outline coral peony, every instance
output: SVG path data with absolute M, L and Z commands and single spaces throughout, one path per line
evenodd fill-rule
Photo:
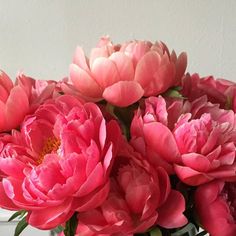
M 86 212 L 80 214 L 80 222 L 98 234 L 107 234 L 123 236 L 136 233 L 142 233 L 146 231 L 155 224 L 157 224 L 166 228 L 173 228 L 182 226 L 187 223 L 187 220 L 183 214 L 185 207 L 185 201 L 182 195 L 178 192 L 171 189 L 169 177 L 163 168 L 159 167 L 155 172 L 148 163 L 144 161 L 142 157 L 136 157 L 137 153 L 130 153 L 130 151 L 123 149 L 123 155 L 116 158 L 112 176 L 111 189 L 107 199 L 104 202 L 99 208 Z
M 22 121 L 29 110 L 29 100 L 28 95 L 22 86 L 18 85 L 14 85 L 13 83 L 7 75 L 2 71 L 0 71 L 0 131 L 8 131 L 19 126 Z
M 211 236 L 235 236 L 236 234 L 236 190 L 236 186 L 235 182 L 233 183 L 225 183 L 222 181 L 215 181 L 199 186 L 195 194 L 195 198 L 196 210 L 198 214 L 200 222 L 205 229 L 209 232 Z
M 236 124 L 235 115 L 232 110 L 227 111 L 219 108 L 219 106 L 207 102 L 206 97 L 202 97 L 196 100 L 192 103 L 175 100 L 167 105 L 166 101 L 161 97 L 156 98 L 151 97 L 145 100 L 145 108 L 137 111 L 133 119 L 131 127 L 131 144 L 149 160 L 155 166 L 161 165 L 171 174 L 176 173 L 182 182 L 191 185 L 198 185 L 212 180 L 216 178 L 221 178 L 233 181 L 236 179 L 235 175 L 236 169 L 235 151 L 236 137 Z
M 170 54 L 168 49 L 164 43 L 157 43 L 153 44 L 147 41 L 131 41 L 120 46 L 118 45 L 113 45 L 108 38 L 102 38 L 97 47 L 92 50 L 89 59 L 86 58 L 82 48 L 78 47 L 75 54 L 73 62 L 70 67 L 70 79 L 75 88 L 83 95 L 91 98 L 92 99 L 105 99 L 112 104 L 117 106 L 124 107 L 136 102 L 143 96 L 157 95 L 165 91 L 171 86 L 178 85 L 185 71 L 187 63 L 186 53 L 182 53 L 177 59 L 177 57 L 174 51 Z
M 49 100 L 42 105 L 38 107 L 34 114 L 27 116 L 22 125 L 20 132 L 14 131 L 12 136 L 3 137 L 0 143 L 1 150 L 0 169 L 3 177 L 0 187 L 0 206 L 7 209 L 24 209 L 28 211 L 27 220 L 31 225 L 41 229 L 50 229 L 67 221 L 75 211 L 86 211 L 99 206 L 107 197 L 109 190 L 109 174 L 121 135 L 118 124 L 114 121 L 106 122 L 99 108 L 94 103 L 88 103 L 84 104 L 74 97 L 64 95 L 53 100 Z
M 236 116 L 232 110 L 219 109 L 219 106 L 206 101 L 206 97 L 202 97 L 191 103 L 191 112 L 181 116 L 178 121 L 173 132 L 177 145 L 181 155 L 182 164 L 175 164 L 175 171 L 180 179 L 184 182 L 190 185 L 198 185 L 216 179 L 222 179 L 230 181 L 236 181 L 236 157 L 235 153 L 236 137 Z
M 181 163 L 181 157 L 174 137 L 170 128 L 169 127 L 174 125 L 172 123 L 176 122 L 178 118 L 181 113 L 181 109 L 172 109 L 173 105 L 170 109 L 171 114 L 169 114 L 166 102 L 162 96 L 157 97 L 150 97 L 145 100 L 144 108 L 141 106 L 136 112 L 131 124 L 131 138 L 130 142 L 135 149 L 139 152 L 155 167 L 161 166 L 170 174 L 174 174 L 173 163 Z M 182 103 L 178 107 L 182 108 Z
M 27 94 L 29 100 L 31 111 L 33 111 L 41 104 L 48 99 L 53 98 L 59 96 L 60 89 L 58 88 L 57 87 L 57 82 L 55 81 L 40 80 L 36 80 L 30 77 L 26 76 L 21 72 L 17 74 L 16 83 L 16 84 L 21 86 Z
M 11 129 L 18 128 L 26 115 L 31 113 L 42 103 L 46 100 L 50 98 L 58 96 L 59 94 L 56 89 L 57 82 L 53 81 L 36 80 L 32 78 L 25 76 L 22 72 L 18 73 L 16 79 L 15 84 L 11 81 L 9 77 L 2 71 L 0 71 L 0 131 L 10 131 Z

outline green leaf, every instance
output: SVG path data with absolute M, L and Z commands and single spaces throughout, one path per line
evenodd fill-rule
M 162 236 L 162 233 L 160 229 L 158 228 L 156 228 L 152 230 L 151 229 L 150 236 Z
M 173 89 L 169 89 L 165 94 L 164 92 L 164 96 L 175 98 L 183 98 L 182 94 L 177 90 Z
M 21 218 L 21 222 L 20 220 L 15 229 L 15 231 L 14 236 L 19 236 L 24 229 L 28 226 L 28 221 L 27 223 L 26 218 L 25 216 L 22 220 Z
M 20 211 L 18 211 L 13 214 L 8 220 L 9 223 L 11 221 L 18 217 L 21 218 L 26 214 L 26 211 L 22 210 Z
M 78 224 L 77 213 L 73 213 L 75 214 L 70 218 L 70 220 L 66 222 L 66 226 L 64 230 L 64 232 L 65 236 L 74 236 L 76 232 L 77 224 Z

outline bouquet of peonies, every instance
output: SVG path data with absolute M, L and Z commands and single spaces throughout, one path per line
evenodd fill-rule
M 69 72 L 69 76 L 59 81 L 48 81 L 36 80 L 19 73 L 14 84 L 3 71 L 0 75 L 0 206 L 5 209 L 16 211 L 10 219 L 18 218 L 19 222 L 15 231 L 15 236 L 19 235 L 28 224 L 42 230 L 49 230 L 67 236 L 124 236 L 141 235 L 162 236 L 203 235 L 208 232 L 213 236 L 236 236 L 236 228 L 236 83 L 221 79 L 215 80 L 212 76 L 201 78 L 196 74 L 185 73 L 187 62 L 186 53 L 181 53 L 178 57 L 174 51 L 170 52 L 163 42 L 133 41 L 118 45 L 113 44 L 108 37 L 103 37 L 87 59 L 82 48 L 77 47 Z

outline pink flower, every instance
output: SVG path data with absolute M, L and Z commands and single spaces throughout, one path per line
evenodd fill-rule
M 14 85 L 13 83 L 7 75 L 2 71 L 0 71 L 0 132 L 4 131 L 8 131 L 14 128 L 17 128 L 23 120 L 25 116 L 29 110 L 29 99 L 27 94 L 25 90 L 19 85 Z
M 199 185 L 215 179 L 220 179 L 234 181 L 236 180 L 236 162 L 235 155 L 236 133 L 236 116 L 232 110 L 228 110 L 219 109 L 219 107 L 208 102 L 208 104 L 204 97 L 195 100 L 192 104 L 191 113 L 193 114 L 187 113 L 181 116 L 176 124 L 173 134 L 180 152 L 182 163 L 175 164 L 175 171 L 179 178 L 185 183 L 191 185 Z
M 174 174 L 173 163 L 181 163 L 181 156 L 171 129 L 168 127 L 174 125 L 182 111 L 182 103 L 177 102 L 170 106 L 168 111 L 167 105 L 165 100 L 162 96 L 157 97 L 150 97 L 145 100 L 144 107 L 140 107 L 136 112 L 131 124 L 131 138 L 130 142 L 134 148 L 146 158 L 153 166 L 157 168 L 160 166 L 164 168 L 169 174 Z
M 90 59 L 87 59 L 82 49 L 78 47 L 75 54 L 73 62 L 70 67 L 70 78 L 72 83 L 81 94 L 91 98 L 100 100 L 104 99 L 116 106 L 124 107 L 132 104 L 139 100 L 142 96 L 146 96 L 157 95 L 165 91 L 170 87 L 178 84 L 185 71 L 187 62 L 186 54 L 182 53 L 177 59 L 177 57 L 174 51 L 170 54 L 165 44 L 161 43 L 152 44 L 151 42 L 143 41 L 132 41 L 121 45 L 113 45 L 108 38 L 103 38 L 96 48 L 92 49 L 90 56 Z
M 231 109 L 235 111 L 236 111 L 236 83 L 227 80 L 221 79 L 216 79 L 212 76 L 208 76 L 203 78 L 200 78 L 198 74 L 194 74 L 190 76 L 189 74 L 186 74 L 182 82 L 183 89 L 182 90 L 183 95 L 188 97 L 189 100 L 192 101 L 202 96 L 206 95 L 209 101 L 213 103 L 217 103 L 220 104 L 221 108 L 227 109 Z
M 81 223 L 80 222 L 79 220 L 78 225 L 76 231 L 76 232 L 75 236 L 114 236 L 114 235 L 108 234 L 100 234 L 96 233 L 91 230 L 85 225 Z M 58 236 L 64 236 L 64 234 L 62 231 L 59 235 L 58 233 Z M 119 236 L 119 234 L 116 234 L 115 236 Z M 131 235 L 125 235 L 128 236 L 133 236 Z
M 54 98 L 58 96 L 59 96 L 59 92 L 62 90 L 59 88 L 57 88 L 57 82 L 53 81 L 41 80 L 36 80 L 30 77 L 25 76 L 21 71 L 17 76 L 16 80 L 16 84 L 22 87 L 26 93 L 29 99 L 30 106 L 30 110 L 31 112 L 35 110 L 38 106 L 48 99 Z
M 219 108 L 219 106 L 207 102 L 206 97 L 202 97 L 191 103 L 177 100 L 167 104 L 165 100 L 161 97 L 156 98 L 151 97 L 145 100 L 145 108 L 137 111 L 133 119 L 131 126 L 131 145 L 156 167 L 162 166 L 171 174 L 176 173 L 181 181 L 189 185 L 199 185 L 217 178 L 233 181 L 236 179 L 235 175 L 236 171 L 235 149 L 236 139 L 236 124 L 235 115 L 232 110 L 227 111 Z
M 236 186 L 235 182 L 233 183 L 225 183 L 222 181 L 214 181 L 200 186 L 199 186 L 195 194 L 195 201 L 196 209 L 201 225 L 213 236 L 232 236 L 236 235 L 236 222 L 235 224 L 236 216 Z
M 60 94 L 56 90 L 56 82 L 52 81 L 35 80 L 29 77 L 25 76 L 22 72 L 18 73 L 15 84 L 11 81 L 9 77 L 2 71 L 0 71 L 0 132 L 4 131 L 8 131 L 14 128 L 18 128 L 26 115 L 31 113 L 42 103 L 46 100 L 59 95 Z
M 24 120 L 20 133 L 13 137 L 18 140 L 14 142 L 1 142 L 1 148 L 0 169 L 5 175 L 0 185 L 0 203 L 1 207 L 9 209 L 24 209 L 29 212 L 27 218 L 29 224 L 41 229 L 49 229 L 63 223 L 69 219 L 76 210 L 80 212 L 89 210 L 99 206 L 107 197 L 109 190 L 109 174 L 121 135 L 118 124 L 114 121 L 106 122 L 99 108 L 94 103 L 88 103 L 84 104 L 74 97 L 68 96 L 62 96 L 53 100 L 49 100 L 40 106 L 35 112 Z M 19 170 L 14 175 L 14 170 Z
M 173 228 L 182 226 L 187 223 L 187 220 L 183 214 L 185 207 L 185 202 L 183 196 L 178 192 L 171 189 L 169 178 L 163 168 L 158 168 L 155 172 L 147 162 L 140 165 L 143 159 L 142 158 L 135 160 L 136 157 L 131 153 L 126 156 L 120 156 L 116 158 L 116 162 L 114 166 L 110 192 L 106 200 L 99 208 L 89 211 L 80 214 L 80 222 L 85 225 L 98 235 L 103 234 L 107 234 L 123 236 L 136 233 L 142 233 L 146 231 L 154 225 L 157 224 L 166 228 Z M 130 157 L 132 159 L 128 161 Z

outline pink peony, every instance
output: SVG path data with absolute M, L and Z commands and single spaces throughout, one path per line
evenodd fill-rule
M 30 110 L 31 112 L 35 110 L 38 106 L 48 99 L 50 99 L 59 96 L 61 91 L 61 88 L 57 85 L 58 83 L 54 81 L 40 80 L 36 80 L 30 77 L 25 76 L 21 71 L 17 76 L 16 80 L 16 84 L 22 87 L 26 93 L 29 99 L 30 106 Z
M 15 84 L 11 81 L 9 77 L 2 71 L 0 71 L 0 131 L 8 131 L 14 128 L 18 128 L 26 115 L 31 113 L 42 103 L 46 100 L 59 95 L 59 91 L 56 91 L 56 82 L 52 81 L 35 80 L 29 77 L 25 76 L 22 72 L 18 73 Z
M 14 128 L 17 128 L 23 120 L 26 114 L 28 113 L 29 109 L 29 100 L 28 95 L 22 86 L 16 84 L 14 85 L 13 83 L 7 75 L 2 71 L 0 71 L 0 132 L 4 131 L 8 131 Z
M 221 108 L 234 110 L 235 113 L 236 109 L 236 83 L 227 80 L 221 79 L 216 79 L 212 76 L 208 76 L 203 78 L 200 78 L 198 74 L 194 74 L 190 76 L 189 74 L 186 74 L 183 79 L 182 82 L 183 89 L 182 90 L 183 95 L 188 97 L 189 100 L 192 101 L 202 96 L 206 95 L 208 99 L 210 102 L 220 104 Z
M 198 185 L 212 180 L 216 178 L 233 181 L 236 179 L 235 175 L 236 171 L 235 149 L 236 139 L 236 124 L 235 115 L 232 110 L 227 111 L 219 108 L 219 106 L 207 102 L 206 97 L 202 97 L 196 100 L 192 103 L 177 100 L 167 105 L 166 101 L 161 97 L 156 98 L 151 97 L 145 100 L 145 108 L 137 111 L 133 119 L 131 127 L 131 144 L 155 166 L 162 166 L 171 174 L 176 173 L 183 182 L 190 185 Z
M 78 225 L 77 227 L 75 236 L 119 236 L 119 234 L 114 235 L 108 234 L 100 234 L 96 233 L 91 230 L 85 225 L 79 222 L 78 221 Z M 62 232 L 57 235 L 59 236 L 64 236 L 64 233 Z M 128 236 L 133 236 L 131 235 L 125 235 Z
M 174 174 L 173 164 L 181 162 L 181 157 L 174 137 L 172 131 L 169 127 L 173 125 L 177 120 L 182 111 L 183 104 L 178 102 L 169 107 L 169 112 L 167 106 L 165 99 L 162 96 L 157 97 L 150 97 L 145 100 L 144 107 L 140 107 L 136 112 L 131 124 L 131 138 L 130 142 L 135 149 L 140 153 L 155 167 L 161 166 L 170 174 Z M 169 113 L 171 111 L 171 116 Z
M 234 112 L 230 110 L 219 109 L 219 106 L 206 102 L 206 97 L 201 97 L 193 102 L 191 105 L 191 112 L 181 116 L 176 124 L 173 134 L 180 152 L 182 163 L 175 164 L 175 171 L 179 178 L 185 183 L 191 185 L 197 185 L 208 182 L 215 179 L 221 179 L 231 181 L 236 181 L 236 158 L 235 154 L 236 136 L 236 117 Z
M 127 150 L 123 150 L 125 156 L 120 156 L 116 158 L 113 171 L 110 192 L 107 198 L 99 208 L 86 212 L 80 214 L 79 220 L 83 224 L 99 235 L 106 234 L 121 236 L 132 235 L 135 233 L 142 233 L 150 229 L 153 225 L 157 224 L 166 228 L 173 228 L 182 226 L 187 223 L 187 220 L 183 214 L 185 207 L 185 202 L 183 196 L 178 192 L 171 189 L 169 177 L 162 167 L 154 171 L 147 162 L 143 163 L 142 164 L 143 158 L 136 159 L 136 155 L 125 153 Z
M 199 186 L 195 194 L 195 201 L 196 209 L 201 225 L 209 232 L 211 236 L 235 236 L 236 234 L 236 200 L 236 186 L 235 182 L 233 183 L 225 183 L 222 181 L 215 181 Z
M 29 224 L 41 229 L 49 229 L 61 224 L 68 220 L 75 211 L 86 211 L 97 207 L 103 203 L 107 196 L 109 191 L 109 174 L 121 135 L 118 124 L 114 121 L 106 122 L 99 108 L 94 103 L 88 103 L 84 104 L 74 97 L 64 95 L 53 100 L 49 100 L 37 108 L 34 114 L 27 116 L 22 125 L 20 132 L 14 131 L 11 138 L 7 137 L 3 137 L 4 140 L 0 142 L 1 153 L 0 164 L 0 168 L 3 177 L 0 187 L 0 206 L 7 209 L 25 209 L 29 212 L 27 218 Z
M 182 53 L 177 59 L 177 57 L 174 51 L 170 54 L 167 47 L 164 43 L 157 43 L 153 44 L 147 41 L 131 41 L 120 46 L 112 44 L 109 38 L 102 38 L 97 47 L 92 49 L 89 60 L 86 58 L 82 48 L 78 47 L 74 56 L 73 63 L 70 67 L 70 80 L 75 87 L 82 95 L 99 100 L 104 99 L 116 106 L 124 107 L 132 104 L 139 100 L 142 96 L 146 96 L 157 95 L 166 91 L 170 86 L 178 85 L 185 71 L 187 63 L 186 53 Z

